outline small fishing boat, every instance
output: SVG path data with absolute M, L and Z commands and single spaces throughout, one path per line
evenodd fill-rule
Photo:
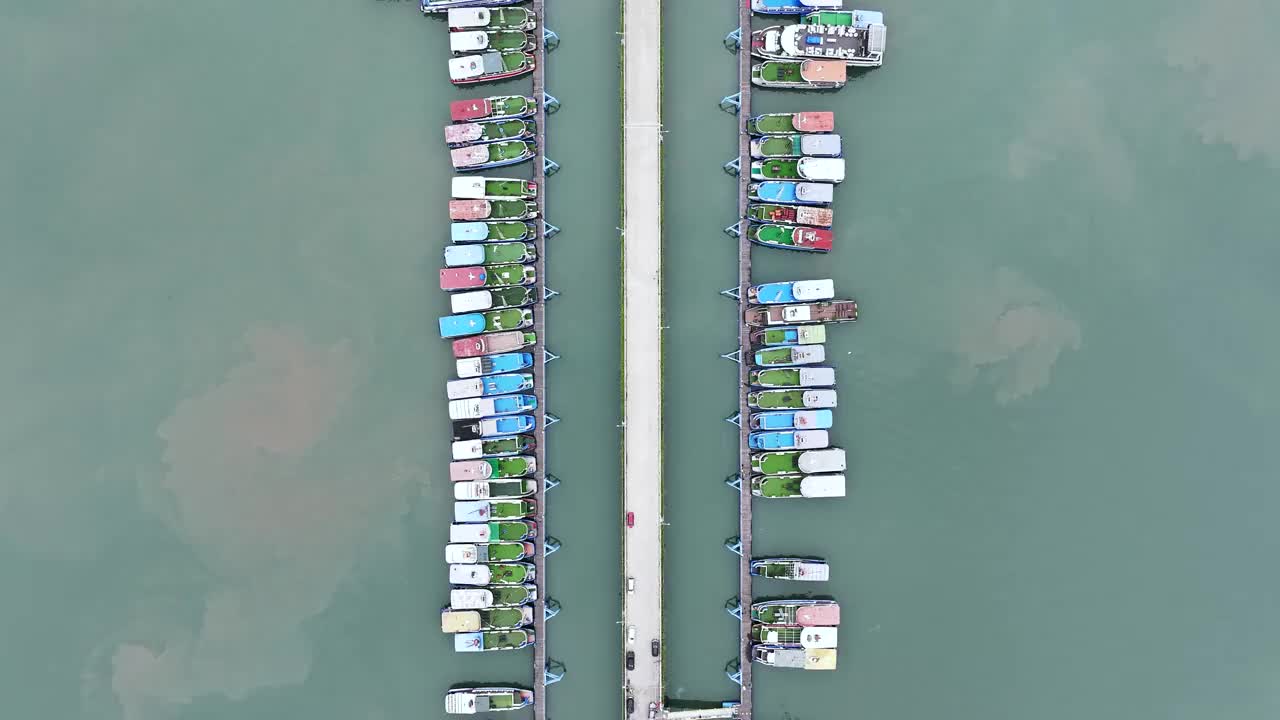
M 809 252 L 828 252 L 832 249 L 834 236 L 831 230 L 814 227 L 751 223 L 748 229 L 748 237 L 752 242 L 762 246 Z
M 463 290 L 485 287 L 496 287 L 532 285 L 536 282 L 536 269 L 531 265 L 508 265 L 476 266 L 445 268 L 440 270 L 440 289 L 447 291 Z
M 753 221 L 764 223 L 813 226 L 827 228 L 832 227 L 834 215 L 832 208 L 770 203 L 753 203 L 748 206 L 747 218 Z
M 882 64 L 887 35 L 886 26 L 881 22 L 858 25 L 828 25 L 800 24 L 771 26 L 752 32 L 752 55 L 771 61 L 789 61 L 813 59 L 825 62 L 836 62 L 855 67 L 877 67 Z
M 455 222 L 450 224 L 450 236 L 451 242 L 459 244 L 533 240 L 536 236 L 536 227 L 532 222 L 522 221 L 495 221 L 493 222 Z
M 763 87 L 782 89 L 836 89 L 843 86 L 847 79 L 847 67 L 844 61 L 799 60 L 769 60 L 753 65 L 751 71 L 751 83 Z
M 506 220 L 527 220 L 539 217 L 537 202 L 522 200 L 463 200 L 449 200 L 449 216 L 451 220 L 465 221 Z
M 513 51 L 521 51 L 530 52 L 536 49 L 536 44 L 531 34 L 518 30 L 463 30 L 449 33 L 450 51 L 456 55 L 490 51 L 504 52 Z
M 800 112 L 796 113 L 772 113 L 758 115 L 749 119 L 747 123 L 747 132 L 753 136 L 776 135 L 788 135 L 796 133 L 828 133 L 834 130 L 835 116 L 833 112 Z
M 444 126 L 444 134 L 446 143 L 449 147 L 454 148 L 505 141 L 533 139 L 536 135 L 536 126 L 533 120 L 523 119 L 504 119 L 489 121 L 453 124 Z
M 454 500 L 518 499 L 532 496 L 536 491 L 536 483 L 531 479 L 525 478 L 514 480 L 479 481 L 469 481 L 454 483 Z
M 532 243 L 520 242 L 504 242 L 454 245 L 446 246 L 443 253 L 445 265 L 452 268 L 480 265 L 490 266 L 532 262 L 537 256 L 536 246 Z
M 791 450 L 822 449 L 829 446 L 829 434 L 827 430 L 806 430 L 804 431 L 779 431 L 750 433 L 749 438 L 749 447 L 754 450 Z
M 495 607 L 528 605 L 534 603 L 537 597 L 536 585 L 531 584 L 496 586 L 477 588 L 466 587 L 450 589 L 450 607 L 454 609 L 481 609 Z M 531 522 L 529 521 L 510 521 L 514 522 Z
M 463 172 L 481 170 L 512 165 L 527 161 L 536 155 L 536 144 L 529 140 L 511 140 L 473 145 L 452 149 L 450 153 L 451 163 L 456 170 Z
M 753 453 L 750 458 L 753 472 L 770 475 L 802 473 L 807 474 L 842 472 L 846 469 L 846 452 L 840 448 Z
M 534 631 L 526 629 L 517 630 L 461 633 L 454 635 L 454 646 L 455 652 L 479 652 L 513 650 L 524 648 L 534 644 Z
M 451 184 L 451 196 L 456 199 L 477 200 L 497 200 L 518 199 L 533 200 L 537 198 L 538 192 L 537 182 L 512 178 L 493 178 L 469 176 L 453 177 Z
M 451 455 L 454 460 L 462 460 L 508 456 L 526 453 L 532 453 L 536 448 L 536 440 L 532 435 L 516 435 L 458 441 L 451 443 Z
M 512 456 L 454 461 L 449 464 L 449 477 L 452 482 L 480 481 L 523 477 L 534 473 L 537 467 L 536 458 L 532 456 Z
M 811 559 L 792 557 L 772 557 L 768 558 L 753 559 L 750 564 L 750 575 L 772 579 L 815 582 L 827 581 L 829 577 L 829 566 L 826 561 L 819 559 Z M 798 640 L 793 642 L 802 642 Z
M 493 354 L 506 353 L 528 347 L 536 343 L 536 334 L 532 332 L 510 331 L 466 338 L 453 341 L 451 347 L 455 359 L 470 358 Z
M 536 516 L 536 503 L 532 500 L 525 499 L 521 500 L 492 500 L 462 501 L 454 503 L 454 520 L 459 523 L 482 522 L 487 522 L 491 520 L 502 520 L 530 518 Z
M 777 347 L 799 345 L 816 345 L 824 343 L 826 338 L 826 330 L 824 325 L 803 325 L 799 326 L 777 327 L 758 331 L 751 333 L 751 342 L 758 347 Z
M 487 375 L 515 372 L 532 367 L 533 363 L 532 353 L 504 353 L 480 357 L 460 359 L 455 362 L 456 372 L 460 378 L 474 378 Z
M 451 31 L 468 30 L 533 30 L 536 26 L 536 16 L 527 8 L 507 8 L 473 7 L 452 9 L 448 10 L 447 23 Z
M 453 689 L 447 692 L 445 698 L 445 711 L 449 714 L 472 714 L 520 709 L 533 705 L 533 691 L 512 687 L 504 687 L 484 686 Z
M 816 365 L 826 361 L 825 345 L 807 345 L 805 346 L 786 346 L 765 348 L 755 351 L 753 355 L 753 360 L 756 365 L 766 368 L 782 368 L 806 365 Z
M 755 327 L 812 323 L 824 323 L 831 324 L 857 321 L 858 315 L 858 306 L 854 300 L 833 300 L 813 303 L 750 308 L 745 313 L 746 324 Z
M 530 73 L 534 70 L 535 54 L 520 50 L 510 51 L 490 51 L 449 59 L 448 66 L 450 81 L 456 85 L 467 85 L 483 82 L 501 80 Z
M 795 158 L 804 157 L 827 158 L 839 158 L 842 154 L 841 136 L 837 134 L 792 134 L 788 135 L 773 135 L 754 138 L 749 145 L 752 158 Z
M 752 477 L 751 488 L 753 496 L 773 499 L 845 497 L 845 479 L 844 474 L 829 474 L 811 475 L 789 474 L 787 475 L 757 475 Z
M 530 327 L 534 324 L 533 311 L 527 308 L 519 308 L 488 311 L 489 312 L 447 316 L 439 318 L 440 337 L 448 339 L 462 337 L 484 333 L 491 333 L 522 329 Z
M 453 422 L 453 437 L 454 441 L 488 438 L 531 432 L 536 426 L 535 418 L 531 415 L 523 414 L 519 415 L 492 417 Z
M 449 381 L 446 384 L 447 397 L 451 400 L 518 393 L 532 388 L 534 383 L 532 374 L 526 373 L 509 373 Z
M 479 312 L 529 306 L 535 303 L 535 292 L 534 288 L 527 286 L 510 287 L 449 294 L 451 309 L 456 313 Z
M 529 117 L 535 114 L 537 109 L 537 102 L 533 97 L 517 95 L 504 95 L 455 101 L 449 103 L 451 120 L 455 122 L 468 122 L 482 120 L 492 120 Z
M 802 180 L 838 184 L 845 179 L 845 162 L 843 158 L 833 157 L 803 157 L 799 158 L 774 158 L 752 161 L 750 172 L 752 180 Z M 455 149 L 454 153 L 462 151 Z
M 525 394 L 517 394 L 490 398 L 473 398 L 451 401 L 447 404 L 450 420 L 472 420 L 527 413 L 537 408 L 537 401 L 535 395 Z
M 834 627 L 840 625 L 840 606 L 835 600 L 799 598 L 791 598 L 756 602 L 752 604 L 750 610 L 750 617 L 755 622 L 766 624 L 797 625 L 805 627 Z
M 834 197 L 834 189 L 832 184 L 826 183 L 787 181 L 752 182 L 748 188 L 749 198 L 754 201 L 761 201 L 773 203 L 811 205 L 830 205 Z
M 834 282 L 830 279 L 789 281 L 762 284 L 753 286 L 748 289 L 747 299 L 750 304 L 768 305 L 827 300 L 834 297 Z
M 837 649 L 803 648 L 772 644 L 758 644 L 751 647 L 751 656 L 753 661 L 765 666 L 794 669 L 834 671 L 837 666 Z
M 777 367 L 773 368 L 759 368 L 751 370 L 749 374 L 749 382 L 752 386 L 765 388 L 812 387 L 831 387 L 835 385 L 835 369 L 830 367 Z
M 523 542 L 452 542 L 445 547 L 445 563 L 450 564 L 485 564 L 491 562 L 510 562 L 521 561 L 535 556 L 535 547 L 533 542 L 521 541 Z M 475 527 L 481 530 L 480 535 L 487 524 L 476 524 Z
M 795 15 L 823 9 L 838 9 L 842 7 L 843 0 L 750 0 L 752 11 L 759 14 L 770 15 Z
M 476 543 L 521 542 L 536 537 L 537 533 L 537 525 L 531 520 L 513 520 L 482 523 L 471 523 L 451 524 L 450 529 L 450 542 L 459 543 L 471 542 Z
M 424 14 L 442 13 L 455 8 L 490 7 L 515 5 L 525 0 L 420 0 L 421 10 Z
M 826 409 L 837 407 L 837 391 L 828 389 L 818 390 L 763 390 L 749 392 L 747 398 L 748 406 L 753 409 L 771 410 Z
M 533 607 L 499 608 L 476 610 L 455 610 L 448 608 L 441 610 L 441 628 L 443 632 L 451 634 L 455 633 L 500 630 L 510 630 L 526 627 L 533 624 Z
M 751 430 L 822 429 L 831 429 L 833 422 L 833 413 L 829 410 L 801 410 L 793 411 L 760 412 L 751 414 L 749 423 Z
M 449 565 L 449 584 L 463 586 L 476 586 L 518 584 L 534 581 L 535 577 L 534 564 L 526 562 L 513 562 L 509 563 L 467 564 Z

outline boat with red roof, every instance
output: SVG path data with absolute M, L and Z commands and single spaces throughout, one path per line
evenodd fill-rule
M 794 250 L 813 252 L 828 252 L 832 249 L 834 236 L 831 230 L 820 228 L 801 226 L 790 226 L 770 224 L 753 224 L 748 228 L 748 237 L 754 243 L 765 246 Z
M 473 266 L 454 268 L 444 268 L 440 270 L 440 286 L 442 290 L 451 291 L 493 287 L 532 285 L 536 282 L 536 269 L 529 265 L 496 265 L 494 266 Z
M 491 120 L 525 118 L 534 115 L 537 109 L 537 102 L 533 97 L 518 95 L 503 95 L 454 101 L 450 103 L 450 115 L 453 122 L 469 122 L 481 120 Z

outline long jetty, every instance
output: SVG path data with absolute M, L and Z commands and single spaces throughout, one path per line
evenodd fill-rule
M 533 350 L 534 364 L 534 394 L 537 400 L 535 415 L 536 460 L 535 485 L 537 533 L 535 539 L 535 581 L 537 596 L 534 607 L 535 638 L 532 669 L 534 698 L 534 713 L 536 720 L 546 720 L 547 650 L 546 532 L 547 449 L 546 444 L 546 324 L 545 320 L 547 235 L 546 206 L 546 133 L 545 74 L 547 51 L 544 39 L 545 21 L 545 0 L 533 0 L 533 9 L 537 24 L 534 30 L 537 46 L 531 93 L 536 100 L 536 156 L 533 160 L 533 173 L 537 186 L 537 205 L 539 218 L 536 223 L 537 257 L 535 264 L 537 277 L 534 325 L 537 341 Z

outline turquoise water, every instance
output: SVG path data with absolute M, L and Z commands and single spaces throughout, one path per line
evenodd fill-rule
M 834 94 L 759 93 L 758 110 L 836 109 L 851 169 L 837 196 L 838 249 L 827 258 L 756 251 L 758 281 L 827 275 L 862 304 L 862 321 L 832 330 L 841 394 L 835 437 L 850 453 L 851 494 L 842 502 L 757 504 L 757 550 L 827 556 L 845 615 L 837 673 L 756 672 L 758 717 L 1249 719 L 1277 715 L 1274 554 L 1280 418 L 1275 237 L 1280 137 L 1274 126 L 1277 9 L 1263 1 L 1079 3 L 1067 8 L 904 2 L 885 7 L 891 30 L 887 65 Z M 444 589 L 446 427 L 441 386 L 452 363 L 433 326 L 447 306 L 434 281 L 443 236 L 446 158 L 439 134 L 453 90 L 444 79 L 444 30 L 407 3 L 376 1 L 186 4 L 17 1 L 0 10 L 0 113 L 3 319 L 0 510 L 0 685 L 7 717 L 154 720 L 293 718 L 384 720 L 437 717 L 443 688 L 465 680 L 527 682 L 529 652 L 455 656 L 435 620 Z M 565 39 L 549 63 L 549 88 L 565 105 L 548 126 L 550 155 L 566 168 L 549 182 L 550 286 L 564 294 L 549 307 L 549 410 L 564 419 L 552 432 L 550 531 L 565 547 L 549 561 L 550 592 L 565 608 L 550 626 L 549 654 L 569 668 L 548 697 L 556 720 L 579 720 L 619 714 L 618 544 L 617 19 L 614 3 L 554 0 L 549 24 Z M 733 306 L 715 293 L 735 283 L 733 244 L 720 230 L 734 220 L 734 183 L 719 167 L 735 153 L 734 119 L 715 104 L 734 89 L 735 59 L 719 45 L 736 12 L 728 1 L 669 3 L 665 35 L 665 228 L 668 691 L 674 698 L 727 699 L 736 689 L 721 673 L 737 642 L 723 603 L 735 590 L 732 557 L 720 544 L 737 530 L 732 494 L 721 482 L 734 466 L 733 403 Z

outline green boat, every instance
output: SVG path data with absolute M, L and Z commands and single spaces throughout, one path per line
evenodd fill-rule
M 537 445 L 534 436 L 521 434 L 494 438 L 482 438 L 474 440 L 458 441 L 453 443 L 454 459 L 464 459 L 459 457 L 459 453 L 467 453 L 467 459 L 478 457 L 497 457 L 532 452 Z
M 451 147 L 460 147 L 477 144 L 492 143 L 505 140 L 521 140 L 536 137 L 536 125 L 533 120 L 523 119 L 508 119 L 484 122 L 449 124 L 444 129 L 446 143 Z
M 514 629 L 528 626 L 533 624 L 533 609 L 530 605 L 521 607 L 505 607 L 471 611 L 478 613 L 480 617 L 480 630 L 488 630 Z
M 491 592 L 493 597 L 492 601 L 494 606 L 516 606 L 530 604 L 536 600 L 536 586 L 531 584 L 511 586 L 494 586 L 485 588 Z
M 530 521 L 520 520 L 480 523 L 462 523 L 450 525 L 450 542 L 476 542 L 489 543 L 526 541 L 536 536 L 537 532 L 536 524 Z
M 535 200 L 538 194 L 537 182 L 511 178 L 493 178 L 464 176 L 453 178 L 451 182 L 451 193 L 453 198 L 462 199 L 484 199 L 493 200 L 516 199 Z
M 831 230 L 823 228 L 774 224 L 765 224 L 751 223 L 748 229 L 748 237 L 752 242 L 760 245 L 809 252 L 829 252 L 833 246 L 834 235 Z
M 526 562 L 510 562 L 502 563 L 492 562 L 485 564 L 450 564 L 449 569 L 449 582 L 455 586 L 518 585 L 533 581 L 535 572 L 533 564 Z
M 759 223 L 801 225 L 826 228 L 830 228 L 833 223 L 833 210 L 829 208 L 769 203 L 754 203 L 748 206 L 748 218 Z
M 494 457 L 450 462 L 449 479 L 454 482 L 488 480 L 522 477 L 533 473 L 536 469 L 536 459 L 532 456 L 510 456 L 506 457 Z
M 536 17 L 531 10 L 520 7 L 472 7 L 470 8 L 453 8 L 448 11 L 448 21 L 451 30 L 472 30 L 476 29 L 499 30 L 533 30 L 536 26 Z
M 834 627 L 840 625 L 840 606 L 835 600 L 796 598 L 792 599 L 774 600 L 752 603 L 750 616 L 753 621 L 761 624 L 798 625 L 809 627 Z
M 466 30 L 453 32 L 449 34 L 451 52 L 460 55 L 488 51 L 531 51 L 536 49 L 536 44 L 532 35 L 521 30 Z
M 843 182 L 845 175 L 845 163 L 842 157 L 816 157 L 776 158 L 754 160 L 751 165 L 750 175 L 753 180 L 789 180 L 838 183 Z
M 753 360 L 758 366 L 787 366 L 810 365 L 825 361 L 825 347 L 821 345 L 813 346 L 795 346 L 766 348 L 755 353 Z M 789 383 L 783 387 L 800 387 L 798 383 L 793 385 Z M 769 386 L 762 382 L 758 383 L 751 383 Z M 833 378 L 831 384 L 835 384 Z
M 534 324 L 532 311 L 526 308 L 514 308 L 490 311 L 482 313 L 485 323 L 483 333 L 489 333 L 528 328 Z
M 753 496 L 776 499 L 791 498 L 818 498 L 841 497 L 845 496 L 845 476 L 841 474 L 811 475 L 789 474 L 787 475 L 755 475 L 751 481 L 751 489 Z
M 767 410 L 791 410 L 825 408 L 835 408 L 837 401 L 837 394 L 835 390 L 812 390 L 789 389 L 785 390 L 766 390 L 749 392 L 747 398 L 749 408 Z
M 751 627 L 751 638 L 754 643 L 760 643 L 786 645 L 799 645 L 805 629 L 799 626 L 783 625 L 768 625 L 753 623 Z
M 456 482 L 453 484 L 454 496 L 455 500 L 472 500 L 515 499 L 533 496 L 536 492 L 537 486 L 534 480 L 527 478 L 516 479 Z
M 800 112 L 798 113 L 775 113 L 758 115 L 748 120 L 747 125 L 748 134 L 756 136 L 765 135 L 801 133 L 825 133 L 834 130 L 835 117 L 833 112 Z
M 455 222 L 450 225 L 451 242 L 459 244 L 533 240 L 536 236 L 536 226 L 531 222 L 509 221 L 497 221 L 493 222 Z
M 517 220 L 528 220 L 538 217 L 538 207 L 535 201 L 498 200 L 488 200 L 480 199 L 474 200 L 456 199 L 449 202 L 449 218 L 454 221 Z M 454 223 L 455 225 L 472 223 Z
M 835 385 L 834 369 L 822 367 L 803 368 L 799 367 L 778 367 L 776 368 L 759 368 L 751 370 L 749 376 L 749 384 L 757 387 L 768 388 L 830 387 Z
M 469 632 L 454 634 L 454 646 L 455 652 L 478 652 L 512 650 L 527 647 L 535 643 L 533 631 L 520 629 L 507 631 Z
M 847 69 L 844 61 L 802 60 L 791 61 L 781 60 L 769 60 L 753 66 L 751 72 L 751 83 L 764 87 L 791 89 L 833 89 L 842 87 L 847 79 Z
M 455 169 L 461 171 L 470 171 L 507 166 L 527 161 L 536 155 L 536 144 L 531 140 L 509 140 L 486 144 L 472 145 L 457 148 L 450 150 L 450 160 Z
M 846 467 L 846 455 L 844 450 L 839 448 L 814 450 L 774 451 L 751 454 L 752 472 L 768 475 L 795 474 L 804 474 L 845 471 Z
M 509 520 L 531 518 L 536 515 L 536 503 L 532 500 L 494 500 L 482 501 L 462 501 L 454 503 L 454 521 L 460 523 L 487 522 L 493 520 Z
M 531 262 L 537 258 L 536 246 L 531 243 L 519 242 L 505 242 L 501 243 L 483 243 L 452 245 L 446 246 L 443 254 L 446 267 L 467 267 L 479 265 L 506 265 Z

